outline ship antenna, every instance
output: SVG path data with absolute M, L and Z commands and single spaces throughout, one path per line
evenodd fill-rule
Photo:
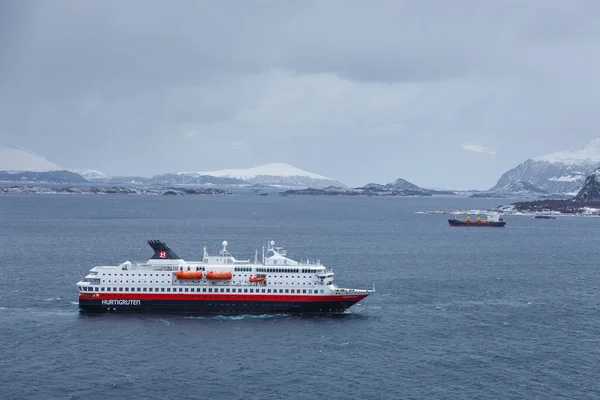
M 258 264 L 258 257 L 257 259 L 258 255 L 258 251 L 256 248 L 255 253 L 255 259 L 254 263 L 257 264 Z

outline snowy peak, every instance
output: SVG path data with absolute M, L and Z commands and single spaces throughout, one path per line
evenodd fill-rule
M 7 146 L 0 146 L 0 171 L 20 171 L 43 172 L 62 170 L 65 169 L 49 161 L 37 154 L 19 147 Z
M 600 137 L 596 137 L 589 143 L 580 147 L 566 151 L 560 151 L 533 158 L 534 161 L 543 161 L 551 163 L 555 163 L 572 164 L 592 162 L 596 163 L 600 163 Z
M 109 177 L 107 175 L 100 171 L 95 170 L 91 169 L 69 169 L 68 171 L 78 174 L 85 178 L 87 180 L 105 180 Z
M 306 177 L 314 179 L 332 180 L 324 176 L 305 171 L 285 163 L 271 163 L 246 169 L 231 169 L 215 171 L 200 172 L 197 174 L 246 180 L 252 179 L 262 176 L 295 177 L 294 176 Z

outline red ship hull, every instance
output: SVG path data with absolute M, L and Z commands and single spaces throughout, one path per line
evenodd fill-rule
M 79 296 L 79 307 L 82 312 L 107 313 L 171 313 L 213 315 L 244 314 L 305 314 L 342 313 L 354 304 L 368 296 L 368 294 L 352 295 L 311 296 L 256 295 L 252 296 L 242 295 L 182 295 L 156 294 L 114 295 L 110 294 L 88 295 Z

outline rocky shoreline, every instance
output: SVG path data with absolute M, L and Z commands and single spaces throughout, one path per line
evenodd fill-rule
M 484 215 L 492 213 L 497 213 L 501 215 L 516 216 L 528 216 L 533 217 L 542 215 L 547 216 L 557 217 L 561 216 L 566 217 L 579 217 L 600 216 L 600 205 L 596 208 L 588 207 L 577 210 L 572 210 L 569 212 L 565 212 L 544 210 L 539 212 L 523 210 L 519 210 L 511 205 L 506 205 L 484 210 L 478 209 L 462 209 L 438 210 L 418 211 L 417 214 L 457 215 Z

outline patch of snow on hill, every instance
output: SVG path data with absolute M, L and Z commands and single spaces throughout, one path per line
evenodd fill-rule
M 571 175 L 556 177 L 552 177 L 547 180 L 553 181 L 560 182 L 578 182 L 584 179 L 586 175 L 582 174 L 576 175 Z
M 64 168 L 47 160 L 40 155 L 19 147 L 7 146 L 0 146 L 0 171 L 21 171 L 44 172 L 50 171 L 63 170 Z

